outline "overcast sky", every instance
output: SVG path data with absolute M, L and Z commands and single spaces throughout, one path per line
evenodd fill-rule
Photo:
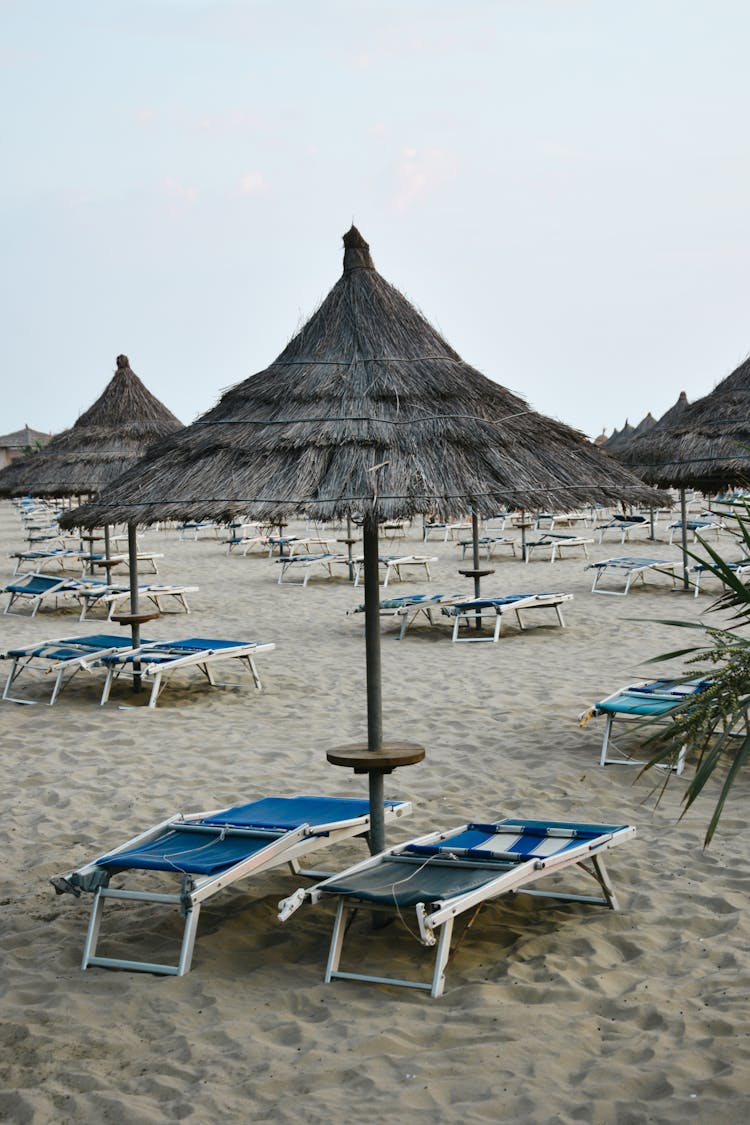
M 268 366 L 341 275 L 342 235 L 354 221 L 368 241 L 380 274 L 407 295 L 467 361 L 549 414 L 594 435 L 669 409 L 683 388 L 691 401 L 706 393 L 750 352 L 750 132 L 748 128 L 750 4 L 742 0 L 354 0 L 0 0 L 2 299 L 0 434 L 29 425 L 56 432 L 71 425 L 107 385 L 121 351 L 149 388 L 186 424 L 214 404 L 221 390 Z

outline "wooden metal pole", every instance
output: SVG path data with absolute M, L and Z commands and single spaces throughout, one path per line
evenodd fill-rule
M 363 528 L 364 578 L 365 590 L 365 630 L 368 748 L 371 753 L 382 749 L 383 739 L 382 710 L 382 684 L 379 603 L 380 599 L 379 576 L 378 524 L 374 513 L 365 515 Z M 368 771 L 371 826 L 370 849 L 374 855 L 385 848 L 385 831 L 383 802 L 384 792 L 383 771 Z
M 687 520 L 687 512 L 686 493 L 684 488 L 680 488 L 680 495 L 681 519 L 681 536 L 683 563 L 683 586 L 685 592 L 689 592 L 690 586 L 688 570 Z
M 474 597 L 478 599 L 481 595 L 481 580 L 478 573 L 479 569 L 479 519 L 476 511 L 472 509 L 471 517 L 472 527 L 472 543 L 474 579 Z M 475 628 L 481 631 L 482 625 L 481 610 L 477 609 L 475 617 Z
M 131 523 L 128 527 L 128 543 L 130 590 L 131 638 L 132 647 L 137 649 L 140 645 L 140 624 L 138 620 L 139 606 L 137 548 L 136 525 Z M 141 690 L 140 663 L 136 662 L 133 666 L 133 687 L 136 692 Z

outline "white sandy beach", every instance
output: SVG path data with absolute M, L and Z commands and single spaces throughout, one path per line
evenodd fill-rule
M 363 617 L 345 614 L 363 598 L 348 582 L 312 579 L 307 589 L 276 585 L 278 567 L 259 557 L 228 557 L 217 540 L 180 541 L 176 532 L 145 531 L 143 545 L 163 553 L 159 580 L 197 584 L 190 616 L 166 614 L 143 630 L 147 638 L 201 636 L 274 641 L 276 650 L 258 659 L 264 689 L 211 689 L 195 680 L 167 688 L 155 711 L 117 707 L 130 699 L 124 686 L 100 709 L 101 675 L 80 674 L 53 707 L 0 704 L 3 755 L 0 1120 L 16 1123 L 308 1122 L 386 1121 L 619 1125 L 692 1121 L 721 1124 L 745 1121 L 750 1105 L 749 844 L 745 813 L 750 778 L 740 778 L 712 847 L 702 850 L 710 798 L 678 822 L 687 775 L 672 779 L 658 808 L 651 797 L 653 782 L 627 766 L 598 767 L 602 720 L 578 729 L 578 712 L 630 680 L 654 674 L 642 661 L 684 642 L 660 618 L 693 619 L 712 599 L 671 593 L 668 579 L 657 577 L 625 598 L 594 596 L 583 557 L 529 563 L 498 556 L 482 593 L 565 591 L 574 595 L 561 630 L 551 614 L 532 615 L 523 634 L 509 617 L 498 644 L 451 645 L 446 627 L 414 629 L 400 642 L 383 626 L 385 737 L 423 743 L 427 759 L 386 778 L 386 796 L 410 800 L 414 811 L 388 834 L 391 841 L 462 823 L 513 815 L 636 825 L 638 837 L 606 858 L 621 910 L 520 898 L 491 905 L 481 914 L 450 963 L 444 997 L 361 983 L 322 983 L 333 908 L 303 908 L 283 926 L 276 921 L 276 904 L 300 883 L 282 870 L 213 898 L 202 912 L 192 971 L 180 979 L 79 966 L 90 900 L 56 896 L 48 881 L 175 812 L 223 807 L 269 794 L 366 795 L 364 778 L 326 764 L 326 749 L 366 737 Z M 123 957 L 172 956 L 182 926 L 176 914 L 141 904 L 105 915 L 105 945 Z M 378 933 L 353 929 L 346 949 L 381 971 L 429 977 L 432 956 L 399 924 Z M 421 542 L 417 523 L 411 537 L 383 550 L 438 555 L 430 587 L 418 575 L 390 588 L 394 595 L 415 589 L 472 593 L 454 543 Z M 74 609 L 2 618 L 2 646 L 100 631 L 101 622 L 78 623 Z M 8 553 L 23 546 L 22 526 L 13 505 L 0 504 L 0 576 L 5 584 L 14 572 Z M 608 542 L 590 547 L 593 560 L 629 554 L 678 558 L 676 545 Z M 321 865 L 341 868 L 366 854 L 360 841 L 321 854 Z

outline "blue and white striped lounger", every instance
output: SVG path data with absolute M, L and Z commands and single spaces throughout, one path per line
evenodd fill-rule
M 595 529 L 599 534 L 598 542 L 602 544 L 606 532 L 612 530 L 620 534 L 620 543 L 624 543 L 631 538 L 631 533 L 640 529 L 650 531 L 650 524 L 645 517 L 639 517 L 631 519 L 614 519 L 605 524 L 599 525 Z
M 723 560 L 723 565 L 729 568 L 740 581 L 744 581 L 746 575 L 750 574 L 750 558 L 745 558 L 732 563 Z M 694 586 L 694 596 L 698 597 L 700 590 L 701 579 L 703 574 L 711 569 L 705 564 L 700 563 L 693 565 L 690 569 L 691 573 L 695 575 Z
M 298 555 L 277 557 L 273 561 L 281 567 L 277 584 L 288 584 L 306 587 L 314 568 L 323 569 L 325 578 L 334 578 L 333 566 L 349 565 L 348 556 L 343 554 L 326 553 L 314 555 Z M 302 579 L 295 580 L 287 577 L 287 573 L 303 573 Z
M 59 894 L 91 892 L 94 896 L 81 968 L 92 965 L 182 976 L 190 970 L 201 905 L 222 890 L 242 880 L 287 864 L 293 873 L 320 877 L 320 872 L 301 872 L 298 861 L 301 857 L 345 839 L 366 834 L 371 826 L 368 800 L 301 795 L 288 798 L 265 798 L 232 808 L 174 816 L 76 870 L 50 880 Z M 108 899 L 176 906 L 185 920 L 178 964 L 163 964 L 96 954 L 104 902 Z M 124 877 L 133 872 L 154 872 L 175 876 L 181 885 L 178 892 L 166 893 L 109 886 L 113 877 Z M 409 802 L 384 802 L 384 820 L 388 823 L 412 811 Z
M 617 910 L 616 898 L 600 856 L 605 851 L 634 837 L 636 829 L 630 826 L 543 821 L 510 818 L 487 824 L 468 823 L 447 832 L 435 832 L 389 849 L 307 889 L 302 888 L 279 904 L 279 919 L 284 921 L 304 902 L 338 901 L 325 977 L 326 984 L 334 979 L 364 981 L 427 990 L 436 998 L 443 992 L 454 919 L 468 910 L 478 911 L 484 904 L 506 895 L 522 893 L 561 900 L 601 904 Z M 349 913 L 372 906 L 395 914 L 403 923 L 403 911 L 414 907 L 420 942 L 427 947 L 437 945 L 434 969 L 430 983 L 339 969 Z M 599 883 L 599 895 L 583 895 L 558 889 L 538 890 L 529 887 L 546 876 L 559 873 L 569 867 L 577 867 Z M 373 934 L 369 932 L 367 945 L 372 950 Z
M 400 619 L 400 627 L 398 639 L 402 639 L 409 625 L 413 624 L 418 616 L 423 615 L 431 626 L 436 624 L 432 611 L 439 607 L 463 600 L 465 596 L 461 594 L 431 594 L 424 593 L 404 595 L 382 600 L 379 604 L 379 614 L 381 619 L 395 617 Z M 350 612 L 355 613 L 364 613 L 365 607 L 363 603 Z
M 573 599 L 573 595 L 557 592 L 537 594 L 518 594 L 492 598 L 464 599 L 442 607 L 443 615 L 453 617 L 452 643 L 497 642 L 500 634 L 503 613 L 510 609 L 515 613 L 519 628 L 523 631 L 525 627 L 521 615 L 521 610 L 553 609 L 562 628 L 565 624 L 560 607 L 562 603 Z M 476 628 L 477 620 L 481 621 L 485 616 L 494 621 L 494 629 L 490 635 L 484 635 L 477 629 L 474 635 L 459 636 L 459 629 L 462 624 L 472 631 Z
M 626 557 L 616 557 L 597 562 L 589 563 L 586 569 L 594 568 L 596 573 L 592 587 L 592 593 L 619 596 L 627 595 L 633 582 L 639 578 L 645 583 L 645 575 L 650 571 L 667 574 L 672 580 L 674 587 L 676 576 L 675 572 L 680 564 L 674 561 L 648 558 Z M 599 589 L 599 583 L 609 570 L 625 576 L 625 585 L 623 590 Z
M 9 692 L 19 678 L 28 672 L 38 683 L 49 675 L 54 676 L 52 691 L 48 704 L 53 706 L 62 688 L 67 685 L 76 673 L 82 670 L 91 671 L 105 657 L 130 647 L 130 642 L 121 635 L 92 634 L 85 636 L 43 641 L 24 647 L 16 647 L 3 651 L 0 656 L 12 662 L 2 695 L 4 701 L 26 704 L 35 704 L 40 701 L 24 696 L 11 696 Z
M 379 565 L 385 572 L 382 584 L 383 588 L 387 587 L 394 573 L 399 582 L 403 580 L 402 568 L 416 567 L 422 569 L 426 581 L 432 580 L 429 564 L 439 561 L 437 556 L 411 555 L 390 555 L 379 557 Z M 354 574 L 354 586 L 360 586 L 360 577 L 364 567 L 364 556 L 359 555 L 353 558 Z
M 516 540 L 503 536 L 496 536 L 486 535 L 479 537 L 478 542 L 480 556 L 484 552 L 486 559 L 490 560 L 494 555 L 495 551 L 501 548 L 509 548 L 514 558 L 516 556 Z M 462 554 L 462 561 L 465 560 L 467 551 L 473 550 L 473 539 L 461 539 L 457 545 L 461 548 Z
M 136 649 L 129 648 L 104 657 L 101 662 L 108 672 L 101 699 L 101 706 L 108 702 L 113 682 L 122 676 L 129 678 L 139 676 L 143 684 L 152 684 L 148 707 L 154 708 L 167 679 L 175 673 L 195 667 L 203 674 L 210 685 L 219 687 L 242 686 L 238 684 L 216 681 L 213 676 L 213 666 L 235 659 L 249 671 L 258 690 L 263 687 L 253 658 L 258 654 L 273 651 L 275 644 L 267 642 L 248 642 L 203 638 L 188 638 L 179 640 L 143 643 Z
M 714 519 L 689 519 L 685 521 L 685 529 L 692 533 L 692 541 L 696 542 L 699 536 L 704 539 L 710 531 L 716 532 L 715 537 L 718 540 L 720 532 L 724 526 L 720 521 L 718 522 Z M 672 544 L 676 531 L 681 533 L 683 525 L 681 519 L 669 525 L 669 543 Z
M 3 613 L 19 613 L 19 609 L 12 608 L 17 604 L 29 606 L 33 618 L 45 601 L 52 600 L 56 607 L 59 598 L 76 598 L 81 590 L 93 584 L 89 581 L 71 578 L 61 578 L 39 573 L 32 572 L 19 577 L 1 589 L 10 596 Z M 106 587 L 104 582 L 99 586 Z
M 708 687 L 711 681 L 706 679 L 697 679 L 688 681 L 662 680 L 641 681 L 622 688 L 593 705 L 579 716 L 579 724 L 584 727 L 590 719 L 605 715 L 606 720 L 600 756 L 600 765 L 619 764 L 642 766 L 645 761 L 635 759 L 628 751 L 616 744 L 612 736 L 612 728 L 616 721 L 626 724 L 664 724 L 672 721 L 683 707 L 685 700 Z M 669 768 L 679 775 L 683 772 L 686 749 L 683 745 Z M 618 757 L 611 757 L 610 750 L 614 750 Z
M 21 573 L 28 573 L 28 571 L 21 572 L 21 567 L 26 563 L 31 564 L 31 572 L 38 574 L 55 567 L 63 571 L 67 569 L 77 569 L 81 555 L 78 549 L 61 547 L 47 550 L 29 550 L 13 552 L 9 557 L 17 559 L 14 575 Z
M 535 550 L 546 551 L 550 552 L 549 562 L 553 563 L 558 555 L 562 558 L 565 550 L 575 548 L 583 548 L 584 557 L 589 558 L 588 545 L 595 541 L 591 538 L 580 537 L 572 533 L 544 532 L 539 539 L 531 541 L 526 540 L 524 552 L 524 562 L 529 562 Z

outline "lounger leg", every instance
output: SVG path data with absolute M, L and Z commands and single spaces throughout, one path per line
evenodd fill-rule
M 450 917 L 442 926 L 438 942 L 432 983 L 431 994 L 434 999 L 442 995 L 445 983 L 445 972 L 449 955 L 454 919 Z
M 61 688 L 64 671 L 62 667 L 57 674 L 51 696 L 49 702 L 50 707 L 54 704 Z
M 614 716 L 612 714 L 608 714 L 606 719 L 601 752 L 600 759 L 600 766 L 604 767 L 608 761 L 607 753 Z
M 603 891 L 608 905 L 613 910 L 618 910 L 619 906 L 614 889 L 608 876 L 603 860 L 598 856 L 592 857 L 593 874 Z
M 104 705 L 108 702 L 110 694 L 112 682 L 114 677 L 114 670 L 112 667 L 108 667 L 103 688 L 102 695 L 100 701 L 100 706 Z
M 179 961 L 176 975 L 180 976 L 184 975 L 190 970 L 196 937 L 200 912 L 200 904 L 188 908 Z
M 90 962 L 91 958 L 95 956 L 98 940 L 104 901 L 100 888 L 95 893 L 88 925 L 81 965 L 81 970 L 85 972 Z
M 149 709 L 155 707 L 162 684 L 162 676 L 161 672 L 158 672 L 155 677 L 148 704 Z
M 340 897 L 338 902 L 336 915 L 333 928 L 330 949 L 324 979 L 325 983 L 330 983 L 333 975 L 338 970 L 341 956 L 345 931 L 346 912 L 344 898 Z

